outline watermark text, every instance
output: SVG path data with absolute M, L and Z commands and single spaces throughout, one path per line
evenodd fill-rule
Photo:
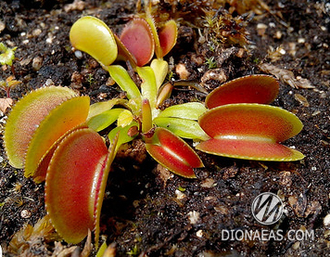
M 220 235 L 222 241 L 248 241 L 246 240 L 255 241 L 281 241 L 285 238 L 292 241 L 314 240 L 314 230 L 290 230 L 285 233 L 282 229 L 274 230 L 263 229 L 259 230 L 251 230 L 235 229 L 233 230 L 222 230 Z

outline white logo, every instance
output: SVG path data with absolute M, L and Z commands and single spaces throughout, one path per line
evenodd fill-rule
M 250 230 L 237 228 L 231 229 L 222 229 L 220 236 L 222 241 L 281 241 L 285 239 L 293 242 L 310 240 L 314 241 L 315 237 L 314 230 L 301 229 L 297 230 L 292 229 L 286 230 L 278 229 L 276 226 L 275 229 L 263 228 L 256 230 Z M 275 194 L 269 192 L 265 192 L 257 196 L 253 201 L 251 208 L 252 213 L 255 219 L 260 223 L 264 225 L 270 225 L 274 224 L 279 221 L 283 214 L 284 206 L 280 198 Z
M 281 217 L 283 213 L 283 204 L 280 198 L 275 194 L 269 192 L 265 192 L 257 196 L 254 200 L 251 207 L 252 213 L 255 219 L 260 223 L 264 225 L 271 225 L 277 222 Z

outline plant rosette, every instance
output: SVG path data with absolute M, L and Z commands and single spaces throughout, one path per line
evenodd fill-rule
M 46 181 L 46 208 L 53 225 L 66 242 L 78 243 L 86 236 L 89 230 L 94 230 L 97 244 L 99 232 L 99 220 L 106 182 L 111 164 L 120 146 L 139 137 L 144 140 L 148 153 L 158 162 L 176 174 L 188 178 L 195 178 L 194 169 L 203 167 L 203 163 L 195 152 L 182 138 L 190 139 L 200 142 L 195 148 L 208 153 L 229 157 L 254 160 L 291 161 L 298 160 L 304 157 L 300 152 L 282 145 L 279 143 L 297 134 L 303 128 L 300 120 L 293 114 L 280 108 L 266 105 L 276 97 L 279 83 L 270 76 L 257 75 L 241 78 L 225 84 L 212 92 L 206 99 L 206 106 L 213 106 L 208 110 L 202 103 L 194 102 L 171 106 L 162 111 L 156 108 L 158 93 L 154 70 L 150 66 L 136 68 L 142 81 L 140 90 L 123 67 L 112 64 L 109 68 L 110 74 L 122 89 L 127 92 L 127 99 L 114 99 L 89 105 L 89 96 L 77 96 L 75 92 L 65 87 L 47 87 L 36 90 L 23 97 L 14 107 L 8 118 L 4 135 L 5 148 L 11 165 L 18 168 L 25 168 L 25 175 L 34 177 L 37 182 Z M 236 84 L 246 80 L 252 80 L 243 87 L 251 87 L 239 101 L 226 100 L 224 105 L 214 106 L 215 101 L 219 103 L 234 92 L 244 90 Z M 107 148 L 103 138 L 97 133 L 118 121 L 108 135 L 111 145 Z M 259 87 L 255 83 L 268 86 L 259 93 Z M 252 99 L 256 95 L 263 95 L 256 101 Z M 274 93 L 265 93 L 266 89 Z M 73 221 L 72 217 L 80 218 Z
M 184 139 L 197 142 L 196 149 L 212 154 L 228 157 L 253 160 L 276 161 L 295 161 L 305 157 L 299 152 L 280 143 L 298 134 L 302 128 L 302 123 L 295 115 L 278 107 L 268 105 L 276 98 L 279 88 L 278 80 L 266 75 L 251 75 L 227 82 L 210 93 L 206 98 L 205 103 L 193 102 L 171 106 L 161 111 L 158 107 L 170 95 L 174 86 L 172 82 L 163 84 L 168 72 L 168 63 L 161 58 L 169 52 L 175 43 L 177 30 L 175 22 L 170 21 L 158 30 L 150 18 L 135 18 L 124 29 L 120 37 L 115 36 L 109 28 L 99 19 L 87 16 L 80 19 L 73 25 L 69 36 L 74 48 L 84 51 L 97 60 L 122 90 L 126 92 L 126 99 L 115 99 L 90 105 L 89 96 L 78 96 L 73 90 L 63 87 L 47 87 L 36 90 L 23 97 L 13 108 L 8 118 L 4 134 L 5 149 L 10 163 L 13 167 L 25 169 L 25 176 L 32 176 L 37 183 L 46 180 L 45 193 L 46 210 L 55 228 L 65 241 L 76 244 L 85 238 L 89 230 L 95 230 L 95 242 L 98 243 L 100 214 L 107 180 L 111 165 L 120 146 L 140 137 L 144 142 L 148 153 L 159 163 L 174 173 L 186 178 L 196 178 L 195 169 L 203 167 L 203 163 L 196 152 Z M 141 85 L 137 86 L 126 69 L 111 63 L 122 58 L 129 62 L 141 80 Z M 141 35 L 147 38 L 147 56 L 137 53 L 131 41 L 140 40 Z M 108 147 L 105 139 L 97 133 L 109 127 L 112 129 L 107 136 L 110 142 Z M 150 66 L 145 66 L 152 58 L 155 51 L 157 58 L 151 61 Z

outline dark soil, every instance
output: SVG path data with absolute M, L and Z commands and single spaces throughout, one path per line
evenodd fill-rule
M 174 78 L 179 79 L 175 66 L 183 63 L 189 72 L 188 80 L 205 81 L 204 86 L 209 90 L 223 83 L 213 78 L 207 79 L 205 74 L 211 68 L 206 62 L 214 57 L 217 72 L 225 74 L 228 80 L 248 74 L 272 72 L 275 76 L 284 71 L 309 80 L 313 88 L 293 88 L 281 76 L 280 93 L 274 104 L 294 113 L 303 121 L 304 128 L 300 134 L 284 143 L 294 147 L 306 155 L 304 161 L 289 163 L 247 161 L 213 156 L 199 152 L 206 167 L 196 172 L 197 179 L 190 180 L 175 176 L 164 176 L 164 172 L 138 145 L 133 145 L 130 151 L 123 153 L 116 158 L 110 175 L 102 210 L 101 227 L 102 241 L 116 242 L 117 256 L 134 255 L 163 256 L 330 256 L 330 227 L 323 219 L 330 214 L 329 202 L 330 192 L 330 99 L 330 15 L 330 5 L 325 1 L 285 1 L 266 1 L 270 9 L 248 21 L 245 29 L 250 33 L 249 42 L 240 56 L 238 45 L 224 45 L 211 51 L 209 41 L 199 40 L 197 15 L 200 16 L 202 3 L 198 1 L 191 5 L 179 4 L 174 8 L 176 1 L 168 1 L 173 4 L 162 4 L 157 11 L 167 12 L 175 18 L 181 15 L 178 44 L 166 58 L 173 66 Z M 110 99 L 121 94 L 117 88 L 107 86 L 108 74 L 90 57 L 85 54 L 82 59 L 77 59 L 72 51 L 68 36 L 71 25 L 82 15 L 93 15 L 105 21 L 115 32 L 119 31 L 136 10 L 134 2 L 87 0 L 83 10 L 65 10 L 70 1 L 33 1 L 0 1 L 0 23 L 6 25 L 0 33 L 0 41 L 11 47 L 17 47 L 14 68 L 16 79 L 23 83 L 11 91 L 11 96 L 15 101 L 33 89 L 52 84 L 71 87 L 86 95 L 90 96 L 93 102 Z M 14 234 L 27 223 L 33 225 L 46 214 L 44 206 L 44 186 L 24 177 L 22 170 L 12 169 L 1 146 L 0 151 L 0 243 L 7 256 L 18 255 L 8 245 Z M 260 225 L 251 214 L 251 205 L 254 198 L 262 192 L 273 192 L 281 197 L 285 205 L 285 214 L 279 222 L 272 226 Z M 221 231 L 226 230 L 283 230 L 284 240 L 222 240 Z M 28 244 L 27 256 L 51 256 L 55 249 L 55 243 L 42 239 L 32 241 L 25 237 L 21 244 Z M 196 99 L 203 100 L 204 96 L 194 90 L 175 90 L 167 105 Z M 289 240 L 285 233 L 300 229 L 314 232 L 314 239 Z M 2 80 L 13 74 L 10 68 L 1 70 L 0 76 Z M 8 112 L 0 116 L 0 130 L 1 136 Z M 190 218 L 194 214 L 198 219 L 193 223 Z M 267 25 L 267 29 L 263 33 L 261 24 Z M 205 28 L 200 27 L 201 34 L 208 32 Z M 6 97 L 5 91 L 0 91 L 0 97 Z M 62 242 L 64 248 L 72 246 Z M 244 37 L 244 27 L 239 33 Z M 227 4 L 222 12 L 231 7 Z M 273 65 L 265 68 L 264 63 Z M 78 247 L 84 248 L 84 241 Z

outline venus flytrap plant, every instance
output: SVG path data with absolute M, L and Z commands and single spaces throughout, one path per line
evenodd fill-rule
M 102 21 L 94 17 L 90 16 L 86 16 L 81 18 L 72 25 L 70 32 L 70 39 L 71 43 L 74 48 L 82 51 L 87 52 L 95 59 L 104 67 L 111 65 L 116 59 L 118 54 L 118 50 L 114 34 L 112 32 L 108 26 Z
M 78 243 L 86 237 L 88 230 L 94 230 L 96 245 L 98 244 L 100 216 L 107 178 L 109 173 L 110 167 L 115 155 L 116 138 L 112 143 L 108 150 L 105 145 L 102 137 L 90 128 L 78 129 L 66 136 L 56 150 L 49 165 L 46 179 L 45 200 L 47 211 L 56 230 L 67 242 Z
M 250 75 L 242 77 L 230 81 L 213 90 L 210 94 L 208 94 L 205 100 L 205 104 L 207 108 L 211 109 L 215 107 L 227 104 L 242 103 L 247 103 L 268 104 L 272 102 L 277 96 L 279 91 L 279 84 L 277 80 L 270 76 L 266 75 Z
M 168 83 L 163 85 L 168 69 L 167 62 L 162 59 L 174 45 L 177 31 L 176 24 L 171 21 L 158 31 L 149 15 L 144 19 L 134 19 L 124 30 L 121 36 L 117 37 L 102 21 L 89 16 L 81 18 L 72 26 L 70 37 L 73 47 L 89 54 L 100 63 L 122 90 L 126 92 L 126 99 L 115 99 L 90 105 L 89 96 L 78 96 L 73 90 L 62 87 L 49 87 L 36 90 L 23 97 L 14 107 L 8 118 L 4 134 L 5 149 L 10 163 L 13 167 L 25 169 L 25 176 L 32 176 L 36 182 L 46 181 L 45 190 L 46 209 L 55 228 L 65 241 L 76 244 L 85 238 L 89 230 L 94 230 L 96 246 L 98 241 L 101 210 L 107 179 L 111 164 L 120 146 L 137 138 L 143 139 L 149 154 L 159 163 L 178 175 L 188 178 L 195 178 L 194 169 L 203 167 L 203 163 L 197 154 L 182 138 L 193 140 L 200 143 L 195 148 L 208 153 L 222 156 L 254 160 L 291 161 L 298 160 L 304 157 L 300 152 L 283 146 L 281 142 L 297 134 L 303 128 L 300 120 L 294 115 L 280 108 L 267 105 L 278 95 L 278 83 L 274 78 L 264 75 L 253 75 L 237 79 L 227 83 L 216 89 L 207 96 L 205 104 L 194 102 L 171 106 L 162 111 L 157 109 L 169 95 L 175 85 Z M 121 59 L 128 60 L 142 81 L 140 87 L 136 85 L 126 68 L 112 63 Z M 140 38 L 141 34 L 147 36 L 146 56 L 140 53 L 132 41 Z M 112 128 L 107 136 L 110 141 L 109 148 L 98 132 L 109 127 Z M 155 52 L 157 57 L 147 66 Z
M 89 106 L 89 98 L 85 96 L 77 96 L 75 92 L 67 88 L 59 87 L 49 87 L 36 90 L 22 98 L 15 106 L 9 116 L 4 134 L 5 147 L 10 163 L 17 168 L 25 168 L 25 175 L 34 177 L 37 182 L 46 181 L 45 191 L 46 209 L 56 230 L 67 242 L 78 243 L 87 235 L 88 230 L 94 230 L 96 245 L 98 240 L 100 216 L 105 187 L 111 164 L 120 146 L 139 137 L 144 140 L 148 153 L 158 162 L 176 174 L 189 178 L 195 178 L 194 169 L 203 167 L 203 163 L 194 151 L 181 137 L 202 141 L 196 148 L 207 153 L 230 157 L 257 160 L 291 161 L 303 158 L 302 154 L 292 149 L 284 147 L 278 143 L 298 133 L 302 126 L 298 118 L 292 114 L 278 107 L 272 107 L 264 104 L 273 100 L 278 89 L 277 81 L 268 76 L 251 76 L 231 82 L 214 91 L 206 100 L 206 106 L 214 107 L 208 110 L 200 103 L 189 103 L 172 106 L 162 111 L 157 110 L 156 105 L 158 95 L 154 71 L 149 66 L 137 70 L 143 81 L 141 85 L 141 92 L 121 66 L 111 66 L 110 71 L 118 71 L 114 77 L 119 86 L 128 92 L 127 99 L 114 99 Z M 117 120 L 117 126 L 107 135 L 111 143 L 108 150 L 103 139 L 96 132 L 109 126 Z M 230 97 L 244 89 L 237 85 L 237 81 L 252 80 L 243 87 L 249 89 L 233 104 Z M 224 105 L 212 106 L 212 104 L 226 100 Z M 264 87 L 265 82 L 269 87 Z M 257 95 L 261 96 L 253 99 Z
M 168 130 L 162 127 L 156 127 L 153 132 L 153 135 L 149 138 L 145 139 L 146 143 L 146 148 L 149 154 L 159 163 L 174 173 L 183 177 L 190 178 L 196 178 L 194 171 L 195 168 L 200 168 L 205 167 L 199 157 L 187 143 Z

